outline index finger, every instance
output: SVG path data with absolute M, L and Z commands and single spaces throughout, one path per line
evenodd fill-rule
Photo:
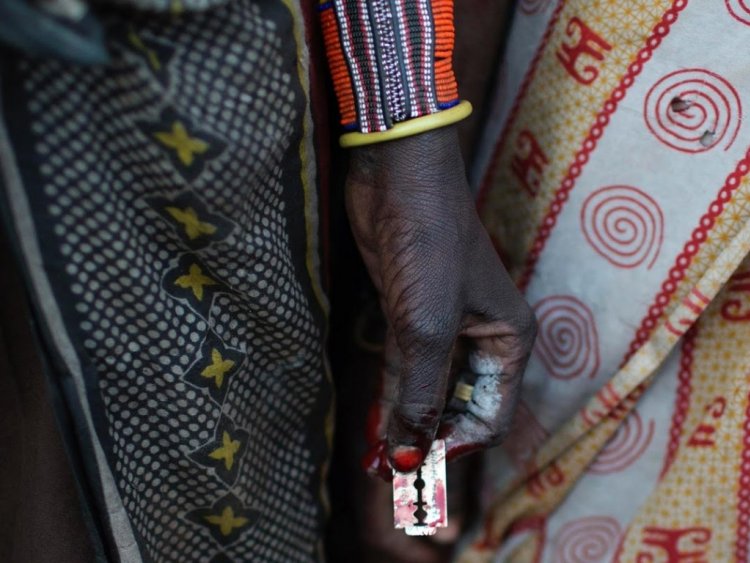
M 399 472 L 408 472 L 416 470 L 429 450 L 445 406 L 448 381 L 452 355 L 453 337 L 448 331 L 425 338 L 421 338 L 411 344 L 407 350 L 402 350 L 402 360 L 397 398 L 389 421 L 388 435 L 389 457 L 392 466 Z

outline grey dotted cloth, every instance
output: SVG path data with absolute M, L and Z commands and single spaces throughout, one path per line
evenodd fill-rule
M 307 234 L 316 227 L 308 205 L 316 188 L 309 163 L 299 160 L 308 98 L 296 66 L 305 49 L 294 42 L 295 13 L 279 1 L 239 0 L 208 11 L 176 17 L 102 13 L 112 60 L 105 68 L 17 58 L 3 62 L 2 105 L 7 146 L 2 159 L 6 218 L 18 244 L 51 355 L 73 358 L 59 363 L 51 377 L 78 382 L 76 398 L 62 397 L 92 428 L 89 436 L 78 430 L 82 451 L 101 449 L 100 459 L 86 460 L 98 515 L 110 513 L 103 544 L 123 559 L 155 561 L 316 561 L 323 521 L 321 471 L 328 453 L 323 429 L 332 394 L 324 371 L 324 311 L 307 265 L 319 250 Z

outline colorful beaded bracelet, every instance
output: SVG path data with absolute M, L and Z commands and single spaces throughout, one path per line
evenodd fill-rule
M 342 138 L 342 146 L 357 146 L 415 134 L 459 120 L 470 113 L 470 105 L 461 104 L 452 65 L 454 39 L 453 0 L 328 0 L 319 5 L 328 61 L 341 115 L 341 124 L 346 132 Z M 443 115 L 440 119 L 422 120 L 433 115 Z
M 343 134 L 340 138 L 340 145 L 345 148 L 349 148 L 390 141 L 422 133 L 450 125 L 462 120 L 469 116 L 473 110 L 469 101 L 462 101 L 458 105 L 446 110 L 397 123 L 391 128 L 385 131 L 369 133 L 352 132 Z

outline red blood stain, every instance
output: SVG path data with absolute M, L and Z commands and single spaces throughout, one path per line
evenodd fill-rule
M 435 523 L 432 525 L 437 526 L 443 526 L 447 525 L 446 518 L 446 512 L 445 507 L 447 506 L 446 501 L 445 483 L 439 479 L 436 483 L 434 497 L 434 505 L 439 508 L 438 512 L 439 516 Z
M 385 440 L 380 440 L 368 450 L 362 459 L 362 467 L 368 474 L 379 477 L 386 481 L 391 481 L 393 478 L 391 467 L 388 461 L 387 454 L 387 445 Z
M 477 451 L 481 449 L 482 445 L 478 443 L 463 443 L 450 446 L 447 450 L 446 455 L 446 461 L 450 462 L 451 461 L 458 458 L 463 456 Z
M 394 489 L 398 489 L 408 487 L 409 485 L 408 480 L 406 477 L 402 476 L 396 476 L 393 480 L 393 485 Z
M 402 446 L 397 448 L 392 457 L 393 465 L 397 471 L 406 473 L 416 470 L 423 460 L 423 455 L 419 448 L 411 446 Z

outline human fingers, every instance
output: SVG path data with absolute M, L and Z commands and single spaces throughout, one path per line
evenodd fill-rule
M 396 400 L 389 420 L 388 435 L 388 447 L 390 463 L 397 471 L 408 472 L 416 470 L 429 450 L 445 406 L 453 346 L 455 341 L 458 325 L 449 315 L 430 320 L 420 318 L 414 323 L 402 328 L 401 339 L 397 338 L 401 352 L 401 362 Z M 420 309 L 420 314 L 424 314 L 426 309 Z
M 470 306 L 473 316 L 461 334 L 470 340 L 473 348 L 469 355 L 469 365 L 476 378 L 472 389 L 462 388 L 465 401 L 464 409 L 443 427 L 441 434 L 446 440 L 448 459 L 500 444 L 508 433 L 513 413 L 519 397 L 523 373 L 532 349 L 536 333 L 536 323 L 533 312 L 512 283 L 493 251 L 480 248 L 479 259 L 475 261 L 477 274 L 469 292 Z

